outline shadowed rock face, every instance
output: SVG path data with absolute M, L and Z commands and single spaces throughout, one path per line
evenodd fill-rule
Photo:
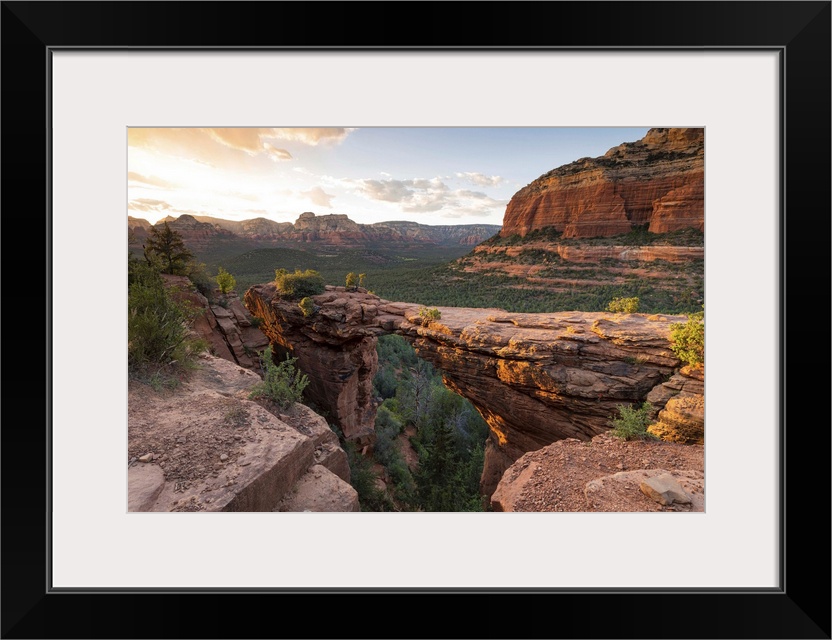
M 516 193 L 507 206 L 501 236 L 522 235 L 546 227 L 553 227 L 568 238 L 610 236 L 629 232 L 634 225 L 647 225 L 650 232 L 663 233 L 691 227 L 704 232 L 704 128 L 657 129 L 649 131 L 641 140 L 616 146 L 599 158 L 583 158 L 548 172 Z
M 419 305 L 388 302 L 361 289 L 348 292 L 342 287 L 328 287 L 326 293 L 314 297 L 316 313 L 305 318 L 297 303 L 279 298 L 272 283 L 252 287 L 245 293 L 245 303 L 250 312 L 263 320 L 261 328 L 273 343 L 298 358 L 300 369 L 310 377 L 309 396 L 339 424 L 347 437 L 360 440 L 371 438 L 376 409 L 371 384 L 377 369 L 376 341 L 379 335 L 396 333 L 408 339 L 422 357 L 441 369 L 446 385 L 471 401 L 487 421 L 490 431 L 482 482 L 483 491 L 490 496 L 505 469 L 524 453 L 568 437 L 586 440 L 607 430 L 618 405 L 643 401 L 649 392 L 669 378 L 680 365 L 669 346 L 670 323 L 684 320 L 680 316 L 570 312 L 543 314 L 506 313 L 502 310 L 440 307 L 441 319 L 425 325 L 418 314 Z

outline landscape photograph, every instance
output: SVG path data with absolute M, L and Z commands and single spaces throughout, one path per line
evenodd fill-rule
M 705 512 L 705 294 L 704 127 L 452 127 L 158 128 L 134 127 L 127 130 L 128 391 L 127 512 Z

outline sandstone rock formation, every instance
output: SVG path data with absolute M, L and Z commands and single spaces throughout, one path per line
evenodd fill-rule
M 507 467 L 523 454 L 564 438 L 587 440 L 607 430 L 619 404 L 639 402 L 676 372 L 680 365 L 669 345 L 670 324 L 682 320 L 679 316 L 570 312 L 543 314 L 507 313 L 497 309 L 440 308 L 441 319 L 427 324 L 419 316 L 419 305 L 387 302 L 362 290 L 347 291 L 342 287 L 328 287 L 324 294 L 313 297 L 317 311 L 307 319 L 296 302 L 279 297 L 273 283 L 250 287 L 244 298 L 249 312 L 263 320 L 261 327 L 271 342 L 298 358 L 298 365 L 309 377 L 308 395 L 341 426 L 348 439 L 370 439 L 376 414 L 371 383 L 377 367 L 376 336 L 395 332 L 409 339 L 419 355 L 440 369 L 448 386 L 471 401 L 491 427 L 481 487 L 489 496 Z
M 704 444 L 704 366 L 695 367 L 685 366 L 667 381 L 655 388 L 648 394 L 646 399 L 660 409 L 657 413 L 657 422 L 648 427 L 648 431 L 664 440 L 689 444 Z
M 704 231 L 704 128 L 664 129 L 652 129 L 639 141 L 623 144 L 611 149 L 602 157 L 581 159 L 548 172 L 516 193 L 507 206 L 501 236 L 506 237 L 516 234 L 523 236 L 536 229 L 552 226 L 568 238 L 610 236 L 629 232 L 634 225 L 648 225 L 649 232 L 660 233 L 691 227 Z
M 167 221 L 171 229 L 180 234 L 188 247 L 196 252 L 234 243 L 242 248 L 289 246 L 312 244 L 334 247 L 373 246 L 390 244 L 455 245 L 473 246 L 495 235 L 500 229 L 499 225 L 477 224 L 455 225 L 427 225 L 406 221 L 394 221 L 369 224 L 359 224 L 342 214 L 317 215 L 312 212 L 303 212 L 294 224 L 287 222 L 280 223 L 264 218 L 236 221 L 206 216 L 184 214 L 176 218 L 168 215 L 156 224 Z M 147 220 L 128 216 L 129 246 L 140 248 L 152 226 Z
M 230 243 L 237 240 L 237 236 L 232 232 L 216 225 L 200 222 L 195 216 L 184 214 L 176 218 L 168 216 L 158 221 L 157 226 L 167 222 L 169 227 L 180 235 L 188 248 L 194 251 L 201 251 L 218 245 Z
M 492 246 L 481 244 L 474 248 L 474 255 L 486 260 L 488 255 L 504 255 L 509 258 L 515 258 L 530 250 L 537 250 L 554 253 L 562 260 L 574 263 L 598 263 L 602 260 L 609 259 L 630 262 L 652 262 L 660 260 L 675 263 L 704 259 L 704 246 L 680 246 L 658 245 L 632 246 L 619 245 L 601 246 L 584 245 L 580 246 L 562 244 L 555 242 L 536 242 L 532 241 L 512 246 Z
M 252 317 L 241 303 L 238 294 L 232 291 L 226 294 L 215 291 L 215 303 L 210 303 L 206 297 L 200 293 L 187 277 L 165 274 L 161 274 L 166 286 L 176 300 L 201 310 L 192 323 L 192 331 L 207 341 L 214 354 L 249 369 L 260 370 L 260 364 L 257 354 L 268 346 L 268 338 L 254 325 Z
M 128 393 L 128 507 L 130 511 L 273 511 L 277 510 L 322 511 L 358 511 L 358 497 L 349 483 L 349 469 L 345 452 L 339 446 L 337 437 L 323 418 L 304 406 L 296 404 L 288 411 L 280 412 L 266 404 L 248 400 L 250 389 L 261 379 L 256 374 L 223 359 L 205 353 L 200 359 L 198 370 L 172 392 L 160 393 L 137 381 L 130 381 Z
M 586 441 L 565 439 L 524 455 L 508 468 L 491 496 L 491 504 L 494 511 L 551 512 L 598 512 L 705 511 L 704 447 L 660 441 L 624 441 L 605 433 Z M 672 502 L 664 493 L 667 487 L 681 489 Z M 642 485 L 659 487 L 663 491 L 644 492 Z

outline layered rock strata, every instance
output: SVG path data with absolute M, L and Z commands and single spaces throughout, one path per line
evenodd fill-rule
M 622 245 L 602 246 L 594 246 L 590 245 L 578 246 L 547 242 L 526 242 L 517 246 L 498 246 L 478 245 L 472 254 L 485 260 L 491 255 L 498 256 L 504 255 L 509 258 L 516 258 L 525 252 L 535 249 L 555 254 L 565 262 L 595 264 L 607 259 L 629 262 L 653 262 L 658 260 L 675 263 L 683 263 L 688 261 L 704 259 L 704 247 L 659 245 L 649 246 L 626 246 Z
M 704 128 L 653 128 L 639 141 L 618 145 L 599 158 L 583 158 L 548 172 L 516 193 L 507 206 L 501 236 L 506 237 L 516 234 L 523 236 L 536 229 L 553 227 L 568 238 L 609 236 L 627 233 L 636 225 L 648 225 L 648 231 L 662 233 L 691 227 L 704 231 Z
M 498 309 L 440 308 L 441 319 L 427 323 L 419 316 L 420 305 L 388 302 L 362 290 L 347 291 L 342 287 L 328 287 L 324 294 L 313 297 L 317 310 L 306 318 L 296 302 L 279 297 L 273 283 L 250 287 L 244 298 L 249 312 L 262 319 L 261 327 L 271 342 L 297 358 L 301 370 L 309 376 L 308 396 L 340 425 L 348 439 L 370 439 L 376 410 L 371 385 L 377 368 L 376 342 L 379 335 L 397 333 L 412 342 L 418 354 L 441 370 L 445 383 L 474 404 L 490 426 L 482 488 L 490 496 L 505 469 L 524 453 L 567 437 L 587 440 L 607 430 L 618 405 L 643 401 L 647 394 L 673 375 L 680 365 L 669 345 L 670 323 L 682 321 L 680 316 L 570 312 L 543 314 L 507 313 Z
M 260 364 L 257 354 L 268 346 L 268 337 L 253 324 L 253 319 L 241 302 L 237 293 L 232 291 L 228 293 L 215 292 L 215 300 L 212 304 L 203 294 L 199 292 L 187 277 L 161 274 L 166 286 L 178 302 L 187 304 L 202 311 L 194 318 L 191 327 L 194 333 L 208 342 L 212 351 L 216 355 L 248 369 L 260 370 Z

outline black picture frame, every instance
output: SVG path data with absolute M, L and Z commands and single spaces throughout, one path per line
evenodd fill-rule
M 384 13 L 392 22 L 391 5 L 381 3 L 247 2 L 2 2 L 2 217 L 5 271 L 3 340 L 2 519 L 2 638 L 223 637 L 387 637 L 830 638 L 830 428 L 821 406 L 828 402 L 830 210 L 830 2 L 559 2 L 405 3 L 409 22 L 379 32 L 372 18 Z M 710 50 L 767 49 L 779 51 L 784 86 L 781 98 L 781 211 L 781 436 L 782 548 L 779 590 L 557 591 L 313 590 L 307 593 L 212 590 L 177 593 L 148 591 L 57 593 L 50 589 L 48 569 L 50 392 L 49 349 L 52 317 L 49 269 L 49 51 L 67 47 L 93 49 L 144 47 L 206 50 L 218 47 L 467 49 L 594 48 L 658 51 L 679 48 Z M 390 608 L 399 622 L 391 628 L 381 611 Z M 300 611 L 311 604 L 315 617 Z

